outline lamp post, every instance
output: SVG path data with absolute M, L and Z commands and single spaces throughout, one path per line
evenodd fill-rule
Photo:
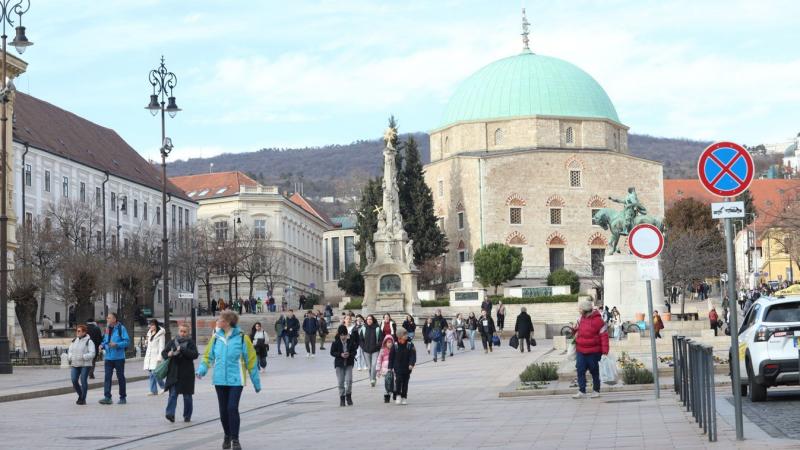
M 235 213 L 237 215 L 233 223 L 234 252 L 234 258 L 235 292 L 235 298 L 238 302 L 239 299 L 238 282 L 238 239 L 236 231 L 236 225 L 241 223 L 241 219 L 237 210 Z
M 166 159 L 173 148 L 172 141 L 165 135 L 165 112 L 172 118 L 181 110 L 176 104 L 173 90 L 177 83 L 177 77 L 165 67 L 164 58 L 162 55 L 160 65 L 149 73 L 149 81 L 154 91 L 150 96 L 150 101 L 146 108 L 154 116 L 161 112 L 161 146 L 160 151 L 162 162 L 162 260 L 161 267 L 164 290 L 164 316 L 165 338 L 168 342 L 171 338 L 170 328 L 169 271 L 167 221 L 167 191 Z
M 7 181 L 8 171 L 7 138 L 7 104 L 10 100 L 10 94 L 13 84 L 7 86 L 7 57 L 6 53 L 7 45 L 6 25 L 14 26 L 13 13 L 18 16 L 19 24 L 16 28 L 16 34 L 11 43 L 21 55 L 31 43 L 25 35 L 25 27 L 21 25 L 21 17 L 29 10 L 30 2 L 21 0 L 0 0 L 0 19 L 2 23 L 2 34 L 0 38 L 2 42 L 2 78 L 0 82 L 0 101 L 2 105 L 2 112 L 0 116 L 1 136 L 2 141 L 0 155 L 2 162 L 2 175 L 0 175 L 0 197 L 0 260 L 0 374 L 10 374 L 14 372 L 10 360 L 10 348 L 8 336 L 8 290 L 8 250 Z

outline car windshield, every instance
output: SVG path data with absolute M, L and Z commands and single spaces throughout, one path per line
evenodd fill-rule
M 763 321 L 766 322 L 800 322 L 800 302 L 793 302 L 789 303 L 784 303 L 775 305 L 768 308 Z

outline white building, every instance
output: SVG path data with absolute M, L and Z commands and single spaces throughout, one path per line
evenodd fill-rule
M 276 186 L 263 186 L 241 172 L 222 172 L 170 178 L 172 182 L 186 192 L 188 196 L 199 203 L 198 220 L 207 220 L 213 224 L 218 240 L 234 239 L 234 227 L 247 227 L 257 238 L 268 241 L 267 246 L 276 251 L 282 266 L 274 270 L 269 280 L 273 285 L 272 293 L 278 305 L 285 299 L 292 308 L 296 306 L 300 295 L 322 295 L 323 267 L 323 232 L 332 227 L 327 216 L 301 195 L 296 193 L 290 196 L 281 194 Z M 228 277 L 222 270 L 212 281 L 212 296 L 216 299 L 224 299 L 227 303 L 231 297 L 246 299 L 249 294 L 249 279 L 239 274 L 232 286 L 232 294 L 228 293 Z M 269 283 L 265 276 L 254 280 L 254 298 L 269 298 Z M 201 287 L 198 298 L 203 302 L 207 301 L 205 289 Z
M 327 301 L 337 302 L 346 294 L 338 286 L 338 282 L 342 274 L 352 264 L 359 265 L 360 261 L 359 253 L 355 249 L 358 239 L 355 230 L 355 218 L 346 216 L 332 218 L 333 228 L 325 231 L 323 238 L 324 242 L 323 246 L 325 255 L 324 292 Z
M 16 93 L 14 103 L 13 133 L 14 157 L 14 195 L 13 208 L 20 225 L 35 218 L 44 218 L 50 205 L 66 199 L 102 210 L 102 226 L 88 237 L 99 246 L 105 244 L 106 249 L 125 245 L 126 235 L 148 226 L 160 228 L 162 219 L 161 170 L 146 161 L 112 129 L 101 126 L 44 101 L 22 93 Z M 166 217 L 171 234 L 187 228 L 196 220 L 197 204 L 178 188 L 168 182 L 168 209 Z M 174 315 L 190 314 L 190 301 L 176 299 L 178 291 L 192 291 L 182 277 L 171 275 L 170 299 Z M 63 300 L 52 291 L 47 297 L 44 312 L 56 321 L 63 321 L 66 307 Z M 151 304 L 139 305 L 144 309 L 151 309 L 155 317 L 163 317 L 163 283 L 156 290 Z M 110 312 L 117 310 L 113 294 L 106 294 Z M 98 301 L 95 308 L 96 318 L 104 312 L 103 301 Z M 157 127 L 154 122 L 154 138 L 158 138 Z

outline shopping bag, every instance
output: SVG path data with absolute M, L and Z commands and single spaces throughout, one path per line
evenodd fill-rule
M 501 345 L 501 341 L 499 336 L 498 335 L 494 335 L 492 338 L 492 342 L 493 346 L 497 347 Z
M 574 361 L 576 360 L 576 347 L 574 341 L 573 341 L 568 344 L 567 355 L 567 360 Z
M 512 335 L 509 342 L 509 346 L 515 349 L 517 349 L 519 345 L 519 340 L 517 335 Z
M 612 385 L 618 383 L 618 375 L 617 371 L 615 358 L 610 357 L 607 355 L 603 355 L 600 361 L 599 366 L 600 377 L 602 383 Z
M 153 375 L 159 380 L 165 379 L 168 373 L 169 367 L 170 358 L 167 358 L 159 363 L 153 371 Z

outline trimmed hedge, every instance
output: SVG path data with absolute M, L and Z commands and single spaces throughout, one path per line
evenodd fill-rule
M 450 305 L 450 300 L 448 299 L 438 299 L 436 300 L 429 300 L 425 301 L 425 300 L 421 301 L 421 306 L 424 307 L 449 307 Z
M 345 310 L 358 310 L 362 309 L 363 302 L 363 298 L 351 298 L 350 302 L 346 303 L 344 307 Z
M 505 305 L 516 304 L 524 304 L 547 303 L 564 303 L 577 302 L 578 298 L 578 294 L 570 294 L 566 295 L 558 295 L 538 297 L 528 298 L 509 298 L 498 296 L 490 296 L 491 303 L 496 304 L 501 300 Z

